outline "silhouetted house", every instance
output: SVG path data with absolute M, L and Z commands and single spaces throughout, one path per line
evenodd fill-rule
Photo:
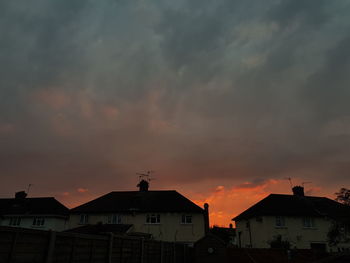
M 27 198 L 26 192 L 17 192 L 15 198 L 0 198 L 0 226 L 7 226 L 36 229 L 61 231 L 65 229 L 68 221 L 69 213 L 69 209 L 52 197 Z
M 299 186 L 293 188 L 294 195 L 271 194 L 239 215 L 233 219 L 236 223 L 237 238 L 237 242 L 240 247 L 262 248 L 277 247 L 287 247 L 304 249 L 308 249 L 312 248 L 327 251 L 335 251 L 345 249 L 349 247 L 349 239 L 350 207 L 339 203 L 328 198 L 320 197 L 305 196 L 303 188 Z
M 232 224 L 230 224 L 230 227 L 226 228 L 227 227 L 212 226 L 214 227 L 210 228 L 209 233 L 219 238 L 224 241 L 227 247 L 231 247 L 236 246 L 236 229 L 232 227 Z
M 227 262 L 227 248 L 228 246 L 226 242 L 222 239 L 216 235 L 213 234 L 209 232 L 209 233 L 195 243 L 193 252 L 194 254 L 195 262 L 197 263 Z
M 148 182 L 142 181 L 139 183 L 140 191 L 130 191 L 112 192 L 70 210 L 70 228 L 74 228 L 85 225 L 106 224 L 123 224 L 132 225 L 131 229 L 127 231 L 130 235 L 139 233 L 152 235 L 153 239 L 167 241 L 172 241 L 192 243 L 203 237 L 208 227 L 208 211 L 198 206 L 188 199 L 175 191 L 148 191 Z

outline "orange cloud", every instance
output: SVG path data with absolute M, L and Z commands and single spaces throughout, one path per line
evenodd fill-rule
M 78 187 L 77 192 L 81 193 L 85 193 L 89 191 L 88 190 L 87 188 L 79 188 Z
M 251 182 L 245 182 L 239 185 L 233 187 L 227 188 L 221 185 L 217 186 L 205 196 L 193 197 L 192 200 L 198 205 L 202 207 L 204 203 L 208 203 L 209 205 L 210 224 L 228 227 L 230 223 L 234 222 L 230 220 L 254 204 L 272 193 L 283 194 L 291 194 L 290 184 L 285 180 L 277 180 L 269 179 L 257 183 Z M 321 191 L 321 187 L 306 188 L 306 194 L 313 194 L 318 195 Z
M 71 103 L 71 99 L 69 95 L 58 89 L 42 89 L 34 94 L 34 98 L 40 102 L 46 105 L 55 110 L 59 110 L 67 106 Z

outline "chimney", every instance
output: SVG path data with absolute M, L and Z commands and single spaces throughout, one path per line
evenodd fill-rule
M 294 197 L 295 196 L 304 196 L 304 187 L 300 186 L 294 186 L 292 189 Z
M 149 182 L 148 182 L 145 180 L 141 180 L 137 186 L 138 188 L 139 186 L 139 191 L 142 192 L 147 192 L 149 187 Z
M 205 234 L 208 234 L 209 232 L 209 205 L 210 204 L 206 203 L 204 205 L 204 220 Z
M 15 199 L 21 200 L 25 199 L 27 195 L 25 191 L 18 191 L 20 192 L 16 192 L 15 195 Z

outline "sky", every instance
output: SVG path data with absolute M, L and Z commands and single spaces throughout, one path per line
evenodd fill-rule
M 70 208 L 112 191 L 137 190 L 138 173 L 152 170 L 150 191 L 174 189 L 199 204 L 209 203 L 211 224 L 227 226 L 233 217 L 270 193 L 291 193 L 289 177 L 294 185 L 304 184 L 307 195 L 334 197 L 334 193 L 342 187 L 349 187 L 350 157 L 350 0 L 311 0 L 307 1 L 285 0 L 133 0 L 76 0 L 36 0 L 30 1 L 6 0 L 0 2 L 0 177 L 0 197 L 8 197 L 32 184 L 29 196 L 54 196 Z

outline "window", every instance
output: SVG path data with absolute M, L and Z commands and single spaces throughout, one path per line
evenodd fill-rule
M 81 213 L 80 218 L 79 224 L 87 224 L 88 222 L 88 215 L 86 214 L 82 214 Z
M 110 215 L 109 214 L 107 223 L 110 224 L 121 224 L 121 216 L 118 214 L 112 214 L 114 215 Z
M 287 226 L 285 224 L 285 218 L 282 216 L 276 216 L 275 226 L 278 227 L 283 227 Z
M 314 222 L 313 218 L 309 217 L 304 217 L 303 220 L 303 227 L 306 228 L 313 228 L 314 226 Z
M 43 226 L 45 223 L 45 218 L 41 217 L 34 217 L 32 225 L 35 226 Z
M 21 222 L 21 218 L 19 217 L 11 217 L 9 221 L 9 225 L 12 226 L 19 226 Z
M 181 223 L 184 224 L 192 224 L 192 215 L 182 215 Z
M 160 214 L 147 214 L 146 219 L 146 223 L 149 224 L 159 224 L 160 222 Z

